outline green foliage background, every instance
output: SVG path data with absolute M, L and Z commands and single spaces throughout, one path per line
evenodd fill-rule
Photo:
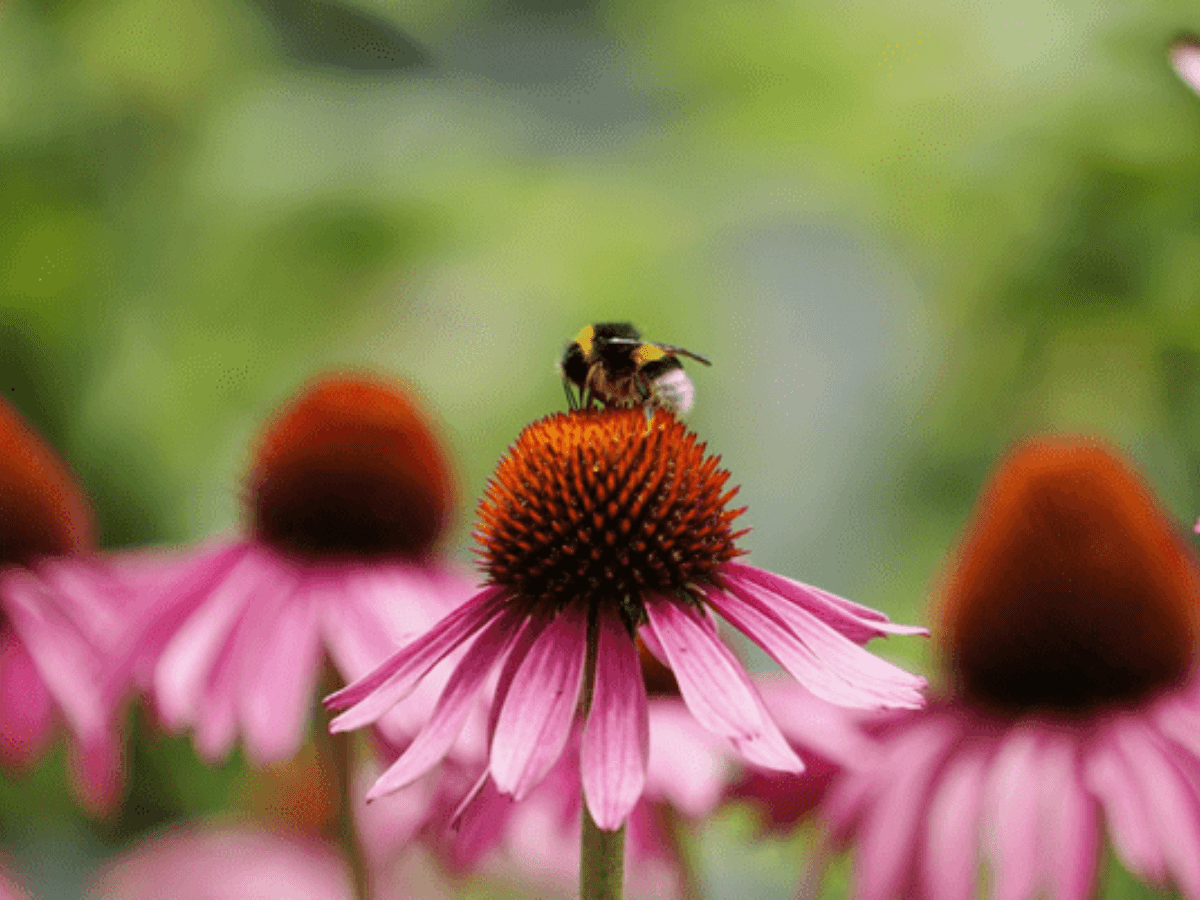
M 106 547 L 185 542 L 237 526 L 248 443 L 262 417 L 316 370 L 348 364 L 384 368 L 416 385 L 439 416 L 461 472 L 462 512 L 446 551 L 463 555 L 474 501 L 497 457 L 525 423 L 563 405 L 553 365 L 565 342 L 592 320 L 633 319 L 648 336 L 709 354 L 715 366 L 694 373 L 699 400 L 691 421 L 743 484 L 753 561 L 915 621 L 991 463 L 1013 438 L 1051 428 L 1102 433 L 1137 460 L 1185 528 L 1200 508 L 1200 101 L 1173 76 L 1164 50 L 1180 30 L 1200 30 L 1195 3 L 847 2 L 411 0 L 95 0 L 0 4 L 0 386 L 63 450 L 96 498 Z M 89 867 L 159 824 L 225 807 L 242 763 L 207 771 L 183 741 L 152 740 L 136 728 L 131 800 L 115 825 L 88 824 L 67 797 L 59 752 L 27 778 L 0 780 L 0 842 L 46 898 L 76 895 Z M 711 897 L 789 897 L 803 868 L 805 840 L 758 842 L 747 810 L 722 815 L 694 844 Z M 919 641 L 894 641 L 879 652 L 929 668 L 933 655 Z M 1108 896 L 1140 897 L 1145 891 L 1116 870 Z M 829 881 L 830 897 L 845 893 L 845 864 Z

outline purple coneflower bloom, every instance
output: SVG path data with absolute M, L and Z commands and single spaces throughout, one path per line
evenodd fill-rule
M 468 594 L 470 582 L 436 559 L 432 552 L 452 510 L 454 492 L 446 459 L 416 401 L 400 388 L 366 374 L 338 373 L 316 378 L 276 415 L 258 442 L 247 491 L 249 526 L 245 535 L 217 541 L 189 553 L 149 556 L 142 563 L 154 585 L 144 623 L 136 630 L 129 659 L 155 698 L 159 716 L 170 729 L 194 728 L 199 752 L 211 760 L 227 754 L 240 729 L 249 757 L 259 765 L 286 759 L 298 750 L 326 654 L 346 682 L 367 672 L 401 642 L 421 633 Z
M 340 732 L 372 724 L 412 691 L 438 662 L 468 642 L 428 724 L 373 788 L 371 797 L 381 796 L 418 778 L 445 756 L 490 674 L 499 672 L 488 725 L 488 774 L 499 792 L 520 800 L 532 791 L 560 758 L 573 731 L 581 696 L 591 699 L 580 739 L 580 769 L 588 808 L 600 829 L 619 829 L 645 790 L 650 737 L 647 696 L 635 642 L 637 635 L 674 672 L 684 703 L 703 727 L 729 740 L 746 760 L 768 768 L 798 772 L 803 764 L 780 733 L 742 666 L 717 636 L 712 610 L 743 631 L 815 694 L 836 703 L 869 707 L 920 706 L 923 680 L 866 652 L 859 645 L 878 635 L 913 632 L 864 607 L 740 562 L 731 523 L 743 510 L 725 510 L 736 490 L 723 490 L 729 474 L 671 414 L 634 408 L 554 414 L 526 428 L 499 465 L 480 506 L 477 534 L 488 585 L 424 635 L 398 651 L 366 677 L 326 699 L 327 706 L 346 711 L 331 724 Z M 590 633 L 597 651 L 591 665 L 586 660 Z
M 990 895 L 1011 900 L 1040 896 L 1087 898 L 1095 891 L 1103 827 L 1129 871 L 1158 885 L 1173 881 L 1192 900 L 1200 899 L 1200 698 L 1193 673 L 1200 581 L 1193 555 L 1141 479 L 1114 451 L 1092 440 L 1051 437 L 1021 443 L 1002 461 L 983 495 L 942 589 L 938 619 L 949 684 L 944 696 L 922 711 L 882 716 L 870 727 L 876 747 L 831 790 L 823 807 L 835 843 L 856 843 L 855 896 L 867 900 L 894 898 L 974 899 L 981 862 L 990 863 Z
M 81 489 L 63 461 L 12 404 L 0 396 L 0 762 L 7 768 L 20 768 L 35 761 L 44 750 L 60 711 L 72 731 L 71 762 L 73 787 L 80 800 L 93 813 L 109 813 L 119 800 L 122 782 L 122 743 L 114 704 L 103 699 L 100 683 L 106 658 L 118 641 L 122 619 L 123 596 L 109 562 L 96 553 L 93 512 Z

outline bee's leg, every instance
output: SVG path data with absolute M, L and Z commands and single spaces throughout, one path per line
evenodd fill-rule
M 649 383 L 640 373 L 635 373 L 633 380 L 634 386 L 639 396 L 646 419 L 648 423 L 653 417 L 653 408 L 657 405 L 652 402 L 653 398 Z
M 593 364 L 589 369 L 584 385 L 581 391 L 582 402 L 583 408 L 590 409 L 595 398 L 595 393 L 592 388 L 592 383 L 598 371 L 598 364 Z
M 562 383 L 564 388 L 569 409 L 569 410 L 573 411 L 579 408 L 579 406 L 569 380 L 564 378 Z

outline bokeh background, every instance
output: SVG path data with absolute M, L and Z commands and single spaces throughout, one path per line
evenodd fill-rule
M 596 320 L 633 320 L 648 337 L 707 353 L 713 368 L 692 367 L 699 403 L 689 419 L 741 482 L 753 561 L 916 622 L 990 464 L 1015 437 L 1046 429 L 1092 430 L 1126 449 L 1186 528 L 1200 509 L 1200 102 L 1169 69 L 1165 49 L 1179 31 L 1200 29 L 1195 3 L 1046 2 L 638 0 L 92 0 L 0 3 L 0 387 L 63 451 L 98 503 L 105 547 L 187 542 L 237 526 L 249 443 L 262 417 L 318 369 L 352 364 L 381 368 L 415 384 L 438 416 L 461 473 L 462 509 L 447 551 L 465 558 L 472 508 L 496 459 L 524 424 L 565 404 L 553 364 L 580 327 Z M 205 769 L 186 742 L 134 728 L 130 798 L 114 823 L 91 823 L 76 811 L 64 784 L 61 750 L 23 778 L 0 777 L 0 847 L 44 899 L 78 897 L 93 866 L 167 823 L 242 804 L 247 776 L 242 759 Z M 710 898 L 790 897 L 804 868 L 809 838 L 758 840 L 753 812 L 743 807 L 712 821 L 691 844 Z M 898 639 L 878 651 L 932 672 L 930 647 Z M 1110 863 L 1109 897 L 1153 896 Z M 827 879 L 827 896 L 845 895 L 846 862 Z

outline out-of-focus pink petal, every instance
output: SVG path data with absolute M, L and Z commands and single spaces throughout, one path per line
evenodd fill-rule
M 209 597 L 180 626 L 159 657 L 154 672 L 154 689 L 159 713 L 168 727 L 177 728 L 196 721 L 198 709 L 213 671 L 251 601 L 261 605 L 263 593 L 273 597 L 292 588 L 290 583 L 279 583 L 274 568 L 261 565 L 257 554 L 243 553 Z
M 80 739 L 94 739 L 103 734 L 108 722 L 107 707 L 100 688 L 101 661 L 73 623 L 63 615 L 52 592 L 29 569 L 10 567 L 0 577 L 0 604 L 38 669 L 38 673 Z
M 1194 38 L 1189 37 L 1176 41 L 1170 50 L 1170 58 L 1173 66 L 1184 83 L 1194 91 L 1200 92 L 1200 43 Z M 1200 533 L 1200 521 L 1194 528 Z
M 408 785 L 427 772 L 444 758 L 465 722 L 475 700 L 490 672 L 512 643 L 523 622 L 523 616 L 518 612 L 510 610 L 500 614 L 480 633 L 450 677 L 430 720 L 408 747 L 377 781 L 367 796 L 369 802 Z
M 366 796 L 383 771 L 382 764 L 373 756 L 363 761 L 354 774 L 354 802 L 357 837 L 366 855 L 376 866 L 380 866 L 400 849 L 409 847 L 429 820 L 438 786 L 437 778 L 432 777 L 421 779 L 388 801 L 380 803 L 366 803 Z
M 711 813 L 719 803 L 731 768 L 727 745 L 699 723 L 679 698 L 654 697 L 649 700 L 649 752 L 644 793 L 647 798 L 665 802 L 686 816 L 697 819 Z
M 24 646 L 11 630 L 4 628 L 0 633 L 0 763 L 7 768 L 17 768 L 32 764 L 43 753 L 52 733 L 55 719 L 53 702 L 33 662 Z
M 755 683 L 770 714 L 790 743 L 803 751 L 810 751 L 839 766 L 864 766 L 877 751 L 876 744 L 867 737 L 862 727 L 875 714 L 834 705 L 819 699 L 792 678 L 781 673 L 754 676 Z
M 866 651 L 815 616 L 808 615 L 784 598 L 760 588 L 747 580 L 730 580 L 731 593 L 712 588 L 705 593 L 709 602 L 726 618 L 765 650 L 791 674 L 818 697 L 839 705 L 864 708 L 893 707 L 919 708 L 925 702 L 921 690 L 925 684 L 924 679 Z
M 885 614 L 820 589 L 753 566 L 730 562 L 722 565 L 721 572 L 725 577 L 742 580 L 785 599 L 829 626 L 840 634 L 861 645 L 873 638 L 891 635 L 912 635 L 927 636 L 929 632 L 924 627 L 900 625 L 891 622 Z
M 890 900 L 898 896 L 912 874 L 918 839 L 931 785 L 944 759 L 959 739 L 960 731 L 956 723 L 944 717 L 933 717 L 909 729 L 894 741 L 877 777 L 884 786 L 876 801 L 867 809 L 861 830 L 855 860 L 857 895 L 861 900 Z
M 1099 825 L 1096 804 L 1086 791 L 1081 780 L 1076 738 L 1050 731 L 1045 737 L 1039 765 L 1040 779 L 1039 793 L 1044 826 L 1043 840 L 1039 841 L 1043 881 L 1051 890 L 1051 896 L 1057 900 L 1086 900 L 1094 896 L 1099 847 Z
M 195 828 L 168 834 L 143 843 L 105 867 L 97 878 L 90 900 L 159 900 L 167 895 L 174 900 L 350 900 L 354 895 L 346 865 L 334 851 L 315 839 L 245 827 L 215 829 Z
M 803 764 L 782 737 L 741 665 L 693 609 L 668 598 L 646 596 L 644 602 L 650 625 L 667 657 L 685 703 L 699 722 L 711 731 L 730 739 L 746 759 L 765 768 L 783 771 L 803 771 Z
M 979 824 L 984 794 L 986 755 L 980 751 L 966 750 L 958 753 L 948 761 L 933 792 L 927 816 L 927 829 L 921 861 L 923 880 L 929 900 L 973 900 L 976 896 L 976 876 L 978 865 Z
M 992 855 L 994 859 L 996 900 L 1024 900 L 1032 895 L 1040 873 L 1038 863 L 1041 835 L 1039 826 L 1040 780 L 1038 769 L 1038 730 L 1031 726 L 1013 728 L 1005 737 L 990 766 L 985 822 L 990 822 L 994 830 Z
M 322 649 L 318 624 L 317 601 L 303 584 L 285 593 L 281 592 L 271 609 L 271 598 L 261 597 L 264 611 L 270 611 L 257 619 L 254 629 L 247 631 L 241 656 L 238 716 L 243 729 L 245 748 L 250 759 L 259 766 L 287 759 L 296 754 L 302 742 L 322 660 Z
M 69 769 L 73 791 L 83 806 L 91 815 L 104 818 L 114 814 L 122 802 L 125 777 L 124 739 L 119 730 L 113 727 L 108 735 L 104 735 L 83 746 L 73 741 L 68 746 Z
M 599 631 L 592 705 L 584 730 L 581 752 L 582 783 L 588 807 L 598 828 L 615 831 L 625 820 L 644 789 L 649 749 L 649 729 L 647 697 L 636 646 L 617 612 L 602 610 L 597 621 Z
M 1161 850 L 1155 837 L 1146 803 L 1119 749 L 1112 724 L 1095 738 L 1085 757 L 1084 780 L 1088 788 L 1103 806 L 1110 835 L 1116 852 L 1130 871 L 1159 885 L 1165 884 L 1166 867 Z
M 1194 791 L 1172 761 L 1164 752 L 1164 747 L 1147 731 L 1142 723 L 1130 720 L 1114 722 L 1115 740 L 1134 780 L 1133 788 L 1140 792 L 1165 862 L 1171 874 L 1185 896 L 1200 897 L 1200 811 Z
M 512 681 L 497 719 L 491 745 L 490 770 L 499 790 L 520 800 L 539 783 L 561 754 L 570 734 L 582 679 L 586 639 L 586 615 L 577 605 L 562 610 L 531 647 Z
M 510 600 L 505 588 L 491 587 L 483 591 L 445 617 L 426 634 L 396 652 L 366 676 L 326 698 L 324 702 L 328 709 L 347 710 L 330 723 L 333 732 L 352 730 L 374 722 L 392 706 L 407 696 L 423 676 L 438 662 L 494 618 Z

